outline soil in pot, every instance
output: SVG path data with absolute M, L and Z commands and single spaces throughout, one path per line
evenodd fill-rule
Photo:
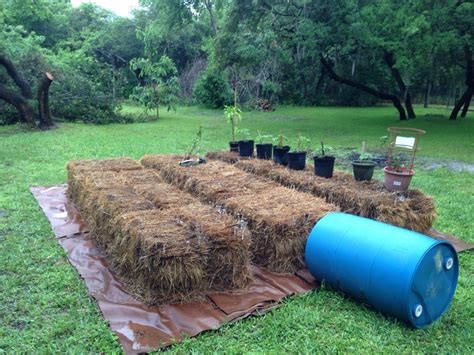
M 233 142 L 229 142 L 230 150 L 232 152 L 238 152 L 239 150 L 239 142 L 235 141 L 231 141 Z
M 327 178 L 331 178 L 333 176 L 335 157 L 333 156 L 314 156 L 314 161 L 315 175 Z
M 272 144 L 270 143 L 268 144 L 256 144 L 256 148 L 257 156 L 258 159 L 263 159 L 268 160 L 272 158 Z
M 288 165 L 289 169 L 296 170 L 303 170 L 305 169 L 306 161 L 306 152 L 304 151 L 300 151 L 298 152 L 289 152 L 288 155 Z
M 384 185 L 388 191 L 407 191 L 410 184 L 412 178 L 415 172 L 413 170 L 405 169 L 406 168 L 397 170 L 394 168 L 386 166 L 384 169 Z
M 291 147 L 287 146 L 280 147 L 278 146 L 273 146 L 273 161 L 278 164 L 280 164 L 286 166 L 288 165 L 288 153 Z
M 239 146 L 239 155 L 242 157 L 250 157 L 253 155 L 254 149 L 254 141 L 252 140 L 243 140 L 238 142 Z
M 352 164 L 354 177 L 356 181 L 369 181 L 372 179 L 375 166 L 375 162 L 368 160 L 357 160 L 359 161 L 354 161 Z

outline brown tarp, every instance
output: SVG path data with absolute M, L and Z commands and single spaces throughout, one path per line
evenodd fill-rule
M 82 223 L 79 215 L 73 206 L 67 203 L 66 193 L 67 185 L 50 187 L 34 187 L 30 189 L 52 226 L 54 233 L 62 247 L 66 250 L 69 261 L 77 270 L 85 282 L 91 296 L 95 298 L 104 317 L 109 323 L 111 328 L 117 335 L 126 353 L 146 352 L 173 344 L 182 340 L 184 336 L 192 337 L 206 330 L 216 329 L 225 323 L 253 315 L 261 314 L 278 306 L 283 298 L 290 295 L 303 293 L 320 287 L 306 270 L 301 270 L 294 275 L 286 275 L 271 273 L 252 265 L 252 283 L 244 292 L 232 294 L 226 293 L 208 294 L 205 300 L 179 304 L 171 304 L 158 307 L 149 307 L 125 292 L 122 284 L 108 267 L 107 263 L 88 235 L 86 226 Z
M 173 304 L 157 307 L 149 307 L 134 298 L 124 291 L 122 284 L 108 267 L 107 262 L 88 236 L 87 228 L 82 222 L 75 208 L 67 203 L 66 193 L 67 185 L 49 187 L 34 187 L 30 189 L 52 226 L 53 231 L 61 246 L 66 250 L 69 261 L 77 270 L 85 282 L 90 294 L 97 302 L 104 317 L 109 323 L 110 327 L 117 335 L 126 353 L 148 352 L 181 341 L 184 336 L 194 336 L 206 330 L 218 329 L 223 323 L 237 320 L 252 315 L 258 315 L 278 306 L 283 298 L 290 295 L 303 293 L 320 287 L 307 270 L 301 270 L 292 275 L 273 274 L 253 265 L 252 270 L 253 281 L 245 292 L 234 294 L 223 293 L 207 295 L 206 300 L 179 304 Z M 474 249 L 474 245 L 466 243 L 453 236 L 446 235 L 432 229 L 429 234 L 436 239 L 447 240 L 453 244 L 458 252 Z

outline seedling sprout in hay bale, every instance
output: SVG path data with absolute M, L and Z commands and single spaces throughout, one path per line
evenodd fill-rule
M 250 248 L 249 232 L 239 221 L 224 213 L 220 213 L 210 206 L 204 205 L 195 198 L 164 182 L 157 174 L 138 165 L 138 169 L 119 171 L 117 164 L 105 163 L 71 162 L 68 166 L 70 177 L 76 188 L 68 193 L 90 226 L 92 237 L 106 255 L 109 262 L 131 293 L 148 304 L 158 304 L 202 298 L 206 292 L 229 291 L 245 288 L 250 280 Z M 113 164 L 113 171 L 106 170 Z
M 333 203 L 341 208 L 341 211 L 377 220 L 423 233 L 427 233 L 431 228 L 437 216 L 435 205 L 433 199 L 417 190 L 411 189 L 405 192 L 388 192 L 380 181 L 376 180 L 356 182 L 351 175 L 341 172 L 335 172 L 332 180 L 316 176 L 308 169 L 301 171 L 292 171 L 266 161 L 256 160 L 242 160 L 228 152 L 213 152 L 206 155 L 209 160 L 221 160 L 229 163 L 242 170 L 277 182 L 285 186 L 294 188 L 326 199 L 328 203 Z
M 251 232 L 251 248 L 254 262 L 275 272 L 292 273 L 304 266 L 304 248 L 306 239 L 315 222 L 328 213 L 339 209 L 334 206 L 326 203 L 322 199 L 304 194 L 295 190 L 282 187 L 275 183 L 244 172 L 228 164 L 216 161 L 210 162 L 204 165 L 185 168 L 178 166 L 174 157 L 159 155 L 146 155 L 140 161 L 146 168 L 155 168 L 165 180 L 182 189 L 189 192 L 198 197 L 203 201 L 215 204 L 246 221 Z

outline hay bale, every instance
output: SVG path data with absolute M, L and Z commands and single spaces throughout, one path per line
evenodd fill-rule
M 147 168 L 155 168 L 165 180 L 186 191 L 190 192 L 202 200 L 222 207 L 245 221 L 248 225 L 252 235 L 251 251 L 254 262 L 275 272 L 293 272 L 304 266 L 304 248 L 307 237 L 315 222 L 328 213 L 339 209 L 319 198 L 307 195 L 293 189 L 287 188 L 244 172 L 230 165 L 216 161 L 193 167 L 180 167 L 175 157 L 165 156 L 147 155 L 141 158 L 141 163 Z
M 144 168 L 137 162 L 127 157 L 122 158 L 117 158 L 105 160 L 85 160 L 71 161 L 67 163 L 68 181 L 68 189 L 67 194 L 72 200 L 76 200 L 75 197 L 84 177 L 94 172 L 117 172 L 125 170 L 140 170 Z
M 230 215 L 220 213 L 210 206 L 204 205 L 190 195 L 164 182 L 160 176 L 152 170 L 141 169 L 109 170 L 100 168 L 96 171 L 85 169 L 83 165 L 79 166 L 79 171 L 74 171 L 77 165 L 71 164 L 67 166 L 75 186 L 70 195 L 91 229 L 91 234 L 97 244 L 105 253 L 110 264 L 127 285 L 129 291 L 148 304 L 158 304 L 202 298 L 206 292 L 227 291 L 244 288 L 250 283 L 250 239 L 248 229 Z M 97 164 L 92 164 L 92 168 L 98 168 Z
M 335 204 L 340 207 L 341 211 L 362 216 L 423 233 L 427 233 L 431 228 L 437 216 L 435 205 L 433 199 L 417 190 L 412 189 L 405 192 L 390 192 L 385 189 L 382 182 L 375 180 L 359 182 L 354 180 L 351 174 L 336 171 L 332 179 L 326 179 L 314 175 L 312 165 L 303 171 L 293 171 L 269 161 L 254 159 L 240 159 L 237 154 L 229 152 L 214 152 L 207 155 L 208 159 L 214 159 L 233 164 L 239 169 L 277 182 L 285 186 L 297 189 L 326 199 L 327 202 Z

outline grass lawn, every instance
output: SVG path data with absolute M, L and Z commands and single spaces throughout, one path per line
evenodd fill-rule
M 176 113 L 162 111 L 162 118 L 157 122 L 101 126 L 66 123 L 60 124 L 58 129 L 47 132 L 28 131 L 17 126 L 0 128 L 0 352 L 120 352 L 118 343 L 100 314 L 93 300 L 89 298 L 84 284 L 76 272 L 69 264 L 62 249 L 55 240 L 48 223 L 28 190 L 28 186 L 57 184 L 66 182 L 65 164 L 68 160 L 128 156 L 138 158 L 147 153 L 183 152 L 190 144 L 198 126 L 202 125 L 205 150 L 226 149 L 230 130 L 222 117 L 222 112 L 191 107 L 179 109 Z M 280 308 L 260 317 L 253 317 L 185 341 L 170 348 L 173 352 L 306 352 L 325 351 L 378 352 L 441 352 L 474 353 L 474 263 L 472 251 L 460 255 L 461 266 L 459 284 L 451 307 L 441 320 L 423 330 L 414 330 L 329 290 L 291 298 Z M 471 112 L 465 120 L 449 122 L 444 109 L 417 109 L 418 119 L 404 123 L 397 121 L 393 107 L 364 108 L 310 108 L 280 107 L 273 113 L 244 112 L 242 127 L 274 134 L 281 128 L 286 136 L 295 137 L 299 131 L 316 142 L 322 139 L 335 148 L 359 147 L 361 140 L 367 141 L 369 147 L 375 147 L 388 126 L 408 126 L 422 128 L 428 132 L 422 139 L 420 155 L 447 160 L 454 159 L 474 164 L 474 116 Z M 417 171 L 412 185 L 435 197 L 440 217 L 434 226 L 442 231 L 454 234 L 467 241 L 474 242 L 474 173 L 439 170 Z M 123 111 L 132 112 L 140 109 L 126 106 Z

